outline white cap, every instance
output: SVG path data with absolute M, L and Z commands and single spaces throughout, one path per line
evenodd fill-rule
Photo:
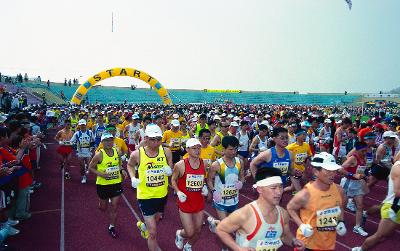
M 272 117 L 268 114 L 267 113 L 264 117 L 267 119 Z
M 323 153 L 319 153 L 314 156 L 311 162 L 311 165 L 317 167 L 321 167 L 327 170 L 331 171 L 335 171 L 341 169 L 342 167 L 336 163 L 336 161 L 333 155 L 330 154 L 325 152 L 321 152 Z
M 101 141 L 102 141 L 109 138 L 114 138 L 112 134 L 110 133 L 103 133 L 101 137 Z
M 226 115 L 226 113 L 222 113 L 221 116 L 221 117 L 225 117 Z
M 133 120 L 138 119 L 140 119 L 139 115 L 137 114 L 133 114 L 132 118 Z
M 239 124 L 236 122 L 234 121 L 230 123 L 230 126 L 235 127 L 239 127 Z
M 84 119 L 82 119 L 78 121 L 78 125 L 86 125 L 86 120 Z
M 382 137 L 385 138 L 397 138 L 397 134 L 395 132 L 391 131 L 386 131 L 384 132 Z
M 249 117 L 254 118 L 256 116 L 253 114 L 249 114 Z
M 336 120 L 336 124 L 341 124 L 342 122 L 342 120 L 338 120 L 337 122 Z
M 232 118 L 235 117 L 231 114 L 228 114 L 227 117 L 228 118 Z
M 180 126 L 180 122 L 176 119 L 175 119 L 171 121 L 171 125 L 175 127 L 179 127 Z
M 236 116 L 232 119 L 235 121 L 240 121 L 240 118 L 237 116 Z
M 0 118 L 0 123 L 2 123 L 7 120 L 7 116 L 1 115 Z
M 324 122 L 325 123 L 331 123 L 333 122 L 329 119 L 325 119 Z
M 192 120 L 193 122 L 197 122 L 198 121 L 197 117 L 193 117 Z
M 145 130 L 145 136 L 153 138 L 156 137 L 162 137 L 162 132 L 159 126 L 154 124 L 150 124 L 149 126 L 148 124 Z
M 189 148 L 197 145 L 201 145 L 200 141 L 197 139 L 195 138 L 191 138 L 187 140 L 186 143 L 186 147 Z
M 179 114 L 173 114 L 172 116 L 173 118 L 178 119 L 179 118 Z
M 221 118 L 217 115 L 216 115 L 212 118 L 215 120 L 221 120 Z

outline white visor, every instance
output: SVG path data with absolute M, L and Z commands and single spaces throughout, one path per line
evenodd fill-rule
M 256 184 L 253 185 L 253 188 L 268 186 L 275 184 L 282 184 L 282 178 L 279 176 L 272 176 L 274 177 L 269 177 L 262 180 L 257 181 Z

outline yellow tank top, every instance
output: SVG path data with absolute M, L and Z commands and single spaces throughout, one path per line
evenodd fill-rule
M 162 146 L 160 146 L 156 157 L 149 157 L 146 153 L 144 148 L 142 147 L 139 148 L 139 155 L 140 163 L 138 169 L 138 174 L 140 182 L 137 188 L 137 199 L 143 199 L 162 198 L 166 196 L 168 191 L 168 178 L 164 172 L 163 167 L 168 165 L 167 159 Z
M 300 210 L 300 217 L 303 223 L 309 224 L 313 227 L 314 233 L 311 237 L 308 238 L 304 237 L 299 229 L 297 231 L 297 238 L 303 241 L 307 249 L 326 250 L 335 250 L 336 234 L 336 226 L 341 214 L 340 206 L 342 203 L 342 198 L 336 184 L 332 184 L 327 192 L 316 189 L 310 182 L 304 186 L 309 191 L 310 197 L 306 207 Z
M 106 179 L 100 176 L 97 176 L 96 183 L 98 185 L 109 185 L 113 184 L 120 183 L 122 182 L 122 178 L 119 163 L 120 165 L 119 157 L 118 153 L 115 147 L 113 147 L 113 156 L 108 156 L 104 149 L 99 150 L 102 152 L 103 158 L 102 162 L 98 164 L 97 165 L 97 170 L 100 172 L 104 172 L 109 174 L 111 176 L 107 179 Z
M 220 132 L 216 132 L 216 134 L 220 137 L 220 141 L 219 144 L 214 147 L 215 149 L 216 150 L 220 152 L 222 152 L 223 151 L 222 140 L 224 137 L 224 135 Z M 218 158 L 222 157 L 222 155 L 216 153 L 216 154 Z

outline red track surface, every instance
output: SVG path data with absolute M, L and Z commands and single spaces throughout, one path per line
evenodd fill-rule
M 56 156 L 56 143 L 52 140 L 48 140 L 49 146 L 47 150 L 42 150 L 41 165 L 42 169 L 37 173 L 37 179 L 43 183 L 42 188 L 31 196 L 31 206 L 32 218 L 18 225 L 21 233 L 13 237 L 9 237 L 8 243 L 20 250 L 62 250 L 61 247 L 67 250 L 147 250 L 146 240 L 141 237 L 136 225 L 136 220 L 123 198 L 119 201 L 118 221 L 116 229 L 119 235 L 119 239 L 112 239 L 108 234 L 107 228 L 109 223 L 107 215 L 97 209 L 98 200 L 95 188 L 95 176 L 91 174 L 86 185 L 81 184 L 78 165 L 76 159 L 72 160 L 74 166 L 71 170 L 72 179 L 64 182 L 64 212 L 61 207 L 62 199 L 62 184 L 63 180 Z M 176 229 L 181 228 L 180 220 L 174 197 L 171 191 L 163 220 L 159 223 L 158 232 L 159 245 L 164 250 L 177 250 L 174 243 Z M 354 213 L 346 211 L 345 217 L 348 234 L 344 237 L 339 237 L 337 241 L 336 250 L 349 250 L 353 247 L 361 244 L 364 238 L 352 232 L 355 220 Z M 215 235 L 208 230 L 208 226 L 204 226 L 200 239 L 192 249 L 197 250 L 222 250 L 219 242 Z M 386 183 L 379 183 L 365 199 L 366 206 L 376 204 L 386 196 Z M 399 245 L 400 231 L 398 230 L 385 241 L 372 250 L 398 250 L 395 245 Z M 130 186 L 130 181 L 124 181 L 124 194 L 134 210 L 140 215 L 136 200 L 136 193 Z M 240 207 L 256 198 L 248 183 L 241 192 L 240 201 Z M 369 234 L 373 234 L 377 228 L 379 220 L 379 214 L 368 219 L 365 229 Z M 215 217 L 215 210 L 207 203 L 205 210 Z M 283 197 L 283 205 L 286 205 L 291 196 L 286 193 Z M 64 213 L 64 224 L 60 224 L 62 213 Z M 287 247 L 283 247 L 279 250 L 293 250 Z M 296 228 L 291 224 L 293 234 Z M 64 236 L 60 235 L 64 229 Z

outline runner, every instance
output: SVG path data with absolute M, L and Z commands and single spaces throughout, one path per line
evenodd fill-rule
M 157 240 L 157 224 L 161 218 L 167 201 L 168 185 L 168 176 L 172 175 L 172 171 L 170 167 L 172 164 L 172 155 L 170 150 L 161 146 L 162 132 L 159 126 L 155 125 L 147 125 L 145 133 L 145 146 L 134 151 L 131 155 L 127 165 L 133 188 L 137 188 L 137 198 L 140 209 L 144 217 L 145 223 L 149 233 L 149 237 L 147 240 L 148 247 L 150 251 L 160 250 Z M 136 177 L 135 167 L 138 166 L 138 177 Z
M 332 138 L 332 130 L 331 126 L 332 122 L 330 119 L 325 119 L 324 121 L 324 125 L 321 129 L 319 135 L 319 147 L 321 152 L 326 152 L 330 153 L 331 151 L 330 144 L 331 146 Z
M 76 146 L 77 152 L 77 156 L 79 160 L 81 177 L 82 177 L 81 182 L 82 184 L 86 184 L 87 180 L 86 173 L 88 172 L 87 169 L 88 164 L 89 164 L 92 153 L 92 149 L 94 144 L 94 136 L 92 132 L 86 128 L 86 120 L 82 119 L 78 121 L 79 130 L 75 132 L 71 139 L 71 143 Z
M 393 166 L 389 178 L 388 192 L 381 209 L 381 219 L 376 233 L 365 240 L 361 247 L 356 247 L 351 250 L 353 251 L 364 251 L 369 250 L 374 247 L 378 243 L 383 241 L 386 237 L 395 232 L 395 229 L 399 227 L 400 223 L 400 162 L 396 162 Z
M 218 158 L 222 157 L 223 152 L 222 141 L 223 138 L 228 135 L 229 127 L 230 126 L 229 122 L 221 122 L 220 125 L 220 132 L 217 131 L 211 143 L 211 146 L 213 146 L 215 150 L 216 155 Z
M 119 198 L 123 191 L 122 186 L 122 179 L 121 172 L 126 179 L 127 173 L 122 167 L 120 158 L 116 148 L 113 146 L 114 142 L 114 138 L 112 134 L 106 132 L 101 135 L 101 142 L 104 148 L 100 149 L 93 157 L 89 165 L 89 170 L 97 175 L 96 184 L 97 190 L 97 194 L 99 198 L 99 209 L 104 212 L 106 212 L 110 199 L 111 205 L 109 213 L 110 221 L 108 228 L 109 233 L 113 238 L 117 238 L 117 234 L 115 229 L 116 223 L 118 204 Z
M 99 145 L 101 141 L 101 137 L 104 132 L 105 132 L 106 128 L 104 123 L 104 119 L 103 114 L 99 113 L 96 119 L 96 124 L 94 127 L 93 132 L 95 136 L 95 147 L 97 148 Z
M 224 244 L 233 250 L 243 250 L 240 248 L 250 248 L 250 250 L 276 250 L 284 244 L 297 247 L 297 250 L 304 250 L 304 243 L 296 239 L 290 231 L 289 224 L 290 219 L 286 210 L 279 206 L 283 191 L 280 171 L 277 169 L 258 169 L 256 176 L 256 184 L 254 185 L 259 195 L 257 200 L 252 202 L 237 210 L 219 223 L 217 227 L 216 232 Z M 231 236 L 236 232 L 236 242 Z
M 355 150 L 346 160 L 342 165 L 343 169 L 338 171 L 348 177 L 343 181 L 343 188 L 347 196 L 354 199 L 356 212 L 355 218 L 356 220 L 354 227 L 352 231 L 362 236 L 366 236 L 369 234 L 362 228 L 362 217 L 364 205 L 363 200 L 364 195 L 367 193 L 367 185 L 363 178 L 365 177 L 366 165 L 366 154 L 368 150 L 368 145 L 364 142 L 356 142 L 355 146 Z
M 252 158 L 255 158 L 258 154 L 267 150 L 268 148 L 268 126 L 264 124 L 260 124 L 258 127 L 258 129 L 257 133 L 253 139 L 249 148 L 249 151 L 251 155 L 252 153 Z
M 299 128 L 295 132 L 296 142 L 292 143 L 286 147 L 291 153 L 294 159 L 293 168 L 293 175 L 289 178 L 291 178 L 291 186 L 286 188 L 285 191 L 295 191 L 295 193 L 301 190 L 301 186 L 300 179 L 306 180 L 305 170 L 306 172 L 306 167 L 309 163 L 309 160 L 312 156 L 311 150 L 309 144 L 305 142 L 306 134 L 306 130 Z
M 288 133 L 287 129 L 280 127 L 273 129 L 272 136 L 275 146 L 261 153 L 250 163 L 250 167 L 251 173 L 254 179 L 257 169 L 264 168 L 277 168 L 281 170 L 283 185 L 285 187 L 288 181 L 289 176 L 292 171 L 293 155 L 285 148 L 288 144 Z
M 297 238 L 305 242 L 306 250 L 335 250 L 336 238 L 336 233 L 342 236 L 346 233 L 346 228 L 343 222 L 343 205 L 345 201 L 345 196 L 342 188 L 338 185 L 334 183 L 335 174 L 342 166 L 337 165 L 333 155 L 324 152 L 315 155 L 311 163 L 314 168 L 314 173 L 316 180 L 305 185 L 303 189 L 294 196 L 287 206 L 287 209 L 291 217 L 298 226 L 297 234 Z
M 334 141 L 333 146 L 334 144 L 333 153 L 332 153 L 335 157 L 335 159 L 339 162 L 337 163 L 341 163 L 345 160 L 346 154 L 346 146 L 348 137 L 347 133 L 347 129 L 352 126 L 352 121 L 348 118 L 344 118 L 342 121 L 342 125 L 337 128 L 334 135 Z
M 129 150 L 124 140 L 116 136 L 117 131 L 115 126 L 111 124 L 110 124 L 106 126 L 106 132 L 111 134 L 113 137 L 113 147 L 115 147 L 120 157 L 122 162 L 127 161 L 128 152 Z M 96 152 L 100 151 L 100 149 L 104 148 L 102 141 L 96 150 Z
M 204 182 L 205 176 L 205 164 L 203 160 L 199 158 L 200 154 L 201 144 L 199 140 L 191 137 L 186 143 L 186 147 L 189 157 L 176 163 L 174 167 L 174 171 L 172 176 L 171 183 L 177 195 L 177 202 L 182 225 L 183 225 L 183 229 L 178 229 L 176 232 L 176 238 L 175 243 L 178 249 L 191 250 L 193 246 L 199 238 L 203 222 L 204 215 L 203 210 L 205 205 L 203 196 L 207 196 L 208 190 Z M 187 239 L 187 243 L 183 245 L 184 239 Z
M 64 127 L 62 130 L 58 131 L 55 137 L 55 140 L 59 143 L 59 147 L 57 149 L 57 153 L 60 155 L 61 169 L 64 169 L 64 175 L 65 179 L 70 179 L 69 167 L 70 167 L 71 154 L 73 150 L 71 143 L 71 139 L 73 135 L 73 133 L 71 129 L 71 121 L 67 118 L 64 122 Z
M 237 209 L 239 200 L 239 190 L 243 187 L 243 183 L 245 180 L 244 175 L 244 171 L 242 168 L 243 162 L 236 156 L 239 143 L 238 139 L 233 136 L 225 136 L 222 142 L 224 148 L 223 153 L 224 153 L 223 157 L 212 163 L 207 182 L 208 187 L 213 193 L 213 207 L 216 209 L 218 217 L 221 220 L 225 218 L 230 214 Z
M 140 117 L 136 114 L 135 113 L 132 117 L 132 121 L 127 125 L 125 127 L 123 133 L 123 135 L 127 135 L 127 144 L 130 151 L 134 151 L 135 150 L 135 146 L 139 143 L 139 136 L 137 133 L 140 129 L 140 125 L 139 120 L 140 122 Z M 126 119 L 131 119 L 129 118 L 128 118 Z
M 181 155 L 181 151 L 182 133 L 180 130 L 180 123 L 177 119 L 173 119 L 172 121 L 171 119 L 171 129 L 164 132 L 162 142 L 163 142 L 163 146 L 167 147 L 171 150 L 172 154 L 173 162 L 174 164 L 178 162 L 180 159 Z

